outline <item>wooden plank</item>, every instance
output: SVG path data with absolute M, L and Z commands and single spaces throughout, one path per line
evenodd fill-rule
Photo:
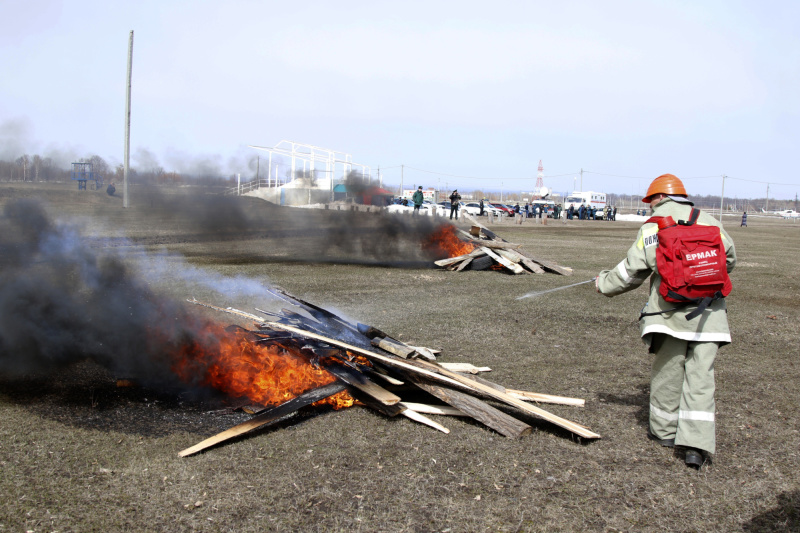
M 320 361 L 326 370 L 341 380 L 365 394 L 381 404 L 387 406 L 391 406 L 400 402 L 400 397 L 381 387 L 366 377 L 363 373 L 344 364 L 332 358 Z
M 249 420 L 202 441 L 195 445 L 179 452 L 179 457 L 185 457 L 199 452 L 210 447 L 263 426 L 294 412 L 301 408 L 345 390 L 346 386 L 341 382 L 336 382 L 317 388 L 302 394 L 280 405 L 263 412 Z
M 405 384 L 404 382 L 393 377 L 383 372 L 377 371 L 374 367 L 370 369 L 365 371 L 374 376 L 394 386 L 401 386 Z
M 405 345 L 398 343 L 386 338 L 375 338 L 371 340 L 371 344 L 393 354 L 403 358 L 408 359 L 415 351 L 414 349 Z
M 526 257 L 520 254 L 515 251 L 509 250 L 497 250 L 498 254 L 507 259 L 514 262 L 521 263 L 530 270 L 535 273 L 540 274 L 544 274 L 544 269 L 534 262 Z
M 521 261 L 522 264 L 534 273 L 539 274 L 544 274 L 545 270 L 535 262 L 524 256 Z
M 450 430 L 444 426 L 434 421 L 420 413 L 411 409 L 405 409 L 402 413 L 404 416 L 419 423 L 427 425 L 444 433 L 449 434 Z
M 447 258 L 440 260 L 434 261 L 434 264 L 438 266 L 443 267 L 462 261 L 470 257 L 469 253 L 464 255 L 453 257 Z
M 443 415 L 444 416 L 456 416 L 469 417 L 467 414 L 454 407 L 448 405 L 444 406 L 426 404 L 411 402 L 401 402 L 400 405 L 419 413 Z
M 423 346 L 411 346 L 411 345 L 388 336 L 381 339 L 376 338 L 371 340 L 372 345 L 376 346 L 405 359 L 421 357 L 430 361 L 436 361 L 436 356 L 433 351 L 437 352 L 440 350 L 432 350 Z
M 496 261 L 506 268 L 511 271 L 515 274 L 522 274 L 524 271 L 522 267 L 515 263 L 513 263 L 502 257 L 498 255 L 488 248 L 482 246 L 482 250 Z
M 499 384 L 487 380 L 479 376 L 475 375 L 463 374 L 467 377 L 497 390 L 502 391 L 519 399 L 529 401 L 535 401 L 541 403 L 547 403 L 576 406 L 581 406 L 585 405 L 585 399 L 565 397 L 519 390 L 508 389 Z M 437 363 L 443 366 L 444 363 Z M 461 370 L 455 370 L 461 372 Z
M 473 259 L 472 257 L 469 257 L 460 264 L 456 269 L 456 271 L 461 271 L 471 263 Z
M 444 368 L 453 372 L 463 372 L 467 373 L 474 374 L 482 372 L 487 372 L 491 371 L 491 367 L 477 367 L 470 363 L 462 363 L 442 362 L 437 363 Z
M 484 246 L 493 249 L 497 250 L 502 249 L 514 249 L 518 248 L 522 246 L 521 244 L 517 244 L 504 241 L 480 240 L 470 239 L 468 242 L 477 246 Z
M 388 336 L 387 334 L 380 330 L 372 326 L 360 323 L 357 323 L 357 330 L 364 335 L 370 339 L 374 338 L 379 337 L 383 338 Z
M 357 331 L 356 326 L 339 316 L 321 307 L 317 306 L 288 293 L 282 289 L 273 286 L 266 289 L 271 293 L 277 297 L 303 308 L 316 319 L 322 323 L 330 325 L 331 320 L 337 322 L 342 326 L 353 331 Z
M 585 406 L 585 400 L 580 398 L 575 398 L 558 396 L 511 389 L 506 389 L 506 393 L 524 400 L 535 401 L 537 402 L 576 406 Z
M 364 394 L 357 397 L 368 406 L 388 416 L 402 415 L 416 422 L 427 425 L 445 433 L 449 433 L 449 429 L 421 414 L 410 409 L 400 402 L 388 404 L 384 400 L 387 395 L 395 396 L 390 392 L 374 384 L 364 387 L 364 381 L 369 381 L 356 370 L 344 365 L 339 365 L 333 362 L 328 362 L 325 368 L 347 384 Z
M 518 438 L 532 431 L 531 426 L 468 394 L 440 386 L 423 380 L 415 376 L 409 375 L 410 379 L 422 389 L 462 412 L 501 434 L 510 438 Z
M 417 367 L 414 361 L 405 361 L 389 356 L 387 356 L 346 343 L 341 341 L 287 325 L 273 322 L 269 322 L 264 326 L 292 332 L 305 337 L 322 341 L 332 345 L 341 347 L 346 349 L 366 356 L 370 359 L 381 362 L 389 366 L 404 369 L 424 375 L 453 385 L 460 386 L 461 382 L 438 374 L 438 371 Z
M 434 363 L 429 363 L 422 361 L 415 361 L 415 364 L 419 365 L 424 368 L 439 367 L 443 377 L 448 377 L 503 402 L 516 407 L 523 411 L 540 417 L 574 433 L 582 437 L 596 439 L 602 436 L 577 423 L 564 419 L 537 407 L 528 404 L 504 392 L 484 384 L 480 382 L 480 378 L 473 376 L 464 376 L 447 370 Z
M 475 257 L 483 254 L 476 249 L 469 253 L 459 256 L 444 259 L 440 260 L 434 261 L 434 264 L 438 266 L 447 266 L 453 264 L 471 257 Z
M 226 313 L 235 315 L 253 320 L 260 323 L 266 322 L 264 318 L 232 308 L 224 308 L 201 302 L 193 298 L 194 299 L 187 299 L 186 301 L 193 304 L 206 307 L 212 309 Z
M 436 364 L 418 360 L 402 360 L 373 352 L 330 338 L 283 324 L 271 322 L 264 325 L 293 332 L 306 337 L 322 341 L 358 353 L 387 365 L 413 372 L 430 378 L 439 382 L 452 384 L 480 391 L 493 398 L 516 407 L 524 412 L 535 415 L 585 438 L 600 438 L 601 436 L 580 425 L 555 415 L 495 389 L 445 369 Z
M 425 347 L 413 346 L 408 347 L 415 349 L 415 354 L 411 356 L 414 357 L 418 356 L 431 361 L 436 361 L 435 353 L 440 352 L 437 350 L 433 350 Z
M 394 386 L 400 386 L 404 385 L 404 382 L 389 375 L 384 371 L 373 365 L 367 364 L 363 364 L 356 362 L 347 361 L 346 364 L 341 357 L 339 360 L 343 363 L 368 376 L 375 377 L 388 383 Z M 340 350 L 334 347 L 335 353 L 331 355 L 342 355 Z

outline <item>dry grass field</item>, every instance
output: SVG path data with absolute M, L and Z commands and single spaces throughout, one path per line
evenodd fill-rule
M 800 268 L 800 223 L 751 215 L 748 228 L 739 228 L 738 218 L 725 219 L 739 256 L 728 304 L 734 343 L 721 349 L 717 362 L 717 452 L 712 466 L 690 471 L 673 451 L 646 440 L 650 358 L 638 336 L 636 317 L 646 298 L 645 288 L 609 300 L 587 285 L 517 301 L 516 296 L 588 279 L 622 259 L 638 228 L 634 223 L 604 221 L 493 226 L 499 235 L 531 252 L 575 269 L 574 276 L 541 275 L 513 276 L 498 272 L 445 272 L 427 266 L 418 244 L 431 225 L 405 217 L 277 207 L 258 200 L 193 194 L 172 190 L 132 190 L 131 208 L 102 192 L 74 190 L 75 185 L 0 184 L 0 269 L 0 496 L 0 531 L 389 531 L 800 531 Z M 586 407 L 542 406 L 603 435 L 599 441 L 583 442 L 544 421 L 530 420 L 534 433 L 512 441 L 464 418 L 437 419 L 451 429 L 449 436 L 401 418 L 388 418 L 366 408 L 306 411 L 278 424 L 186 459 L 177 452 L 248 417 L 217 396 L 186 393 L 158 374 L 141 376 L 148 386 L 118 389 L 114 381 L 141 341 L 133 315 L 157 301 L 163 317 L 179 323 L 196 317 L 249 327 L 246 321 L 181 304 L 187 296 L 249 311 L 276 305 L 262 289 L 275 284 L 298 296 L 411 343 L 443 349 L 440 360 L 491 366 L 487 378 L 511 388 L 585 398 Z M 18 254 L 48 225 L 58 229 L 57 253 L 21 266 Z

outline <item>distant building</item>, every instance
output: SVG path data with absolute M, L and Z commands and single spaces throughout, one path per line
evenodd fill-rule
M 422 191 L 424 200 L 434 201 L 436 190 L 433 188 L 424 189 L 424 187 Z M 404 189 L 401 194 L 401 198 L 411 198 L 417 189 Z

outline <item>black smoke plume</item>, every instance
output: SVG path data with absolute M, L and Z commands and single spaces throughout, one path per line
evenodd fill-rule
M 345 182 L 348 192 L 352 194 L 360 194 L 370 188 L 379 186 L 379 181 L 366 175 L 359 171 L 355 170 L 351 170 L 345 178 Z
M 127 241 L 120 247 L 99 238 L 84 237 L 75 226 L 53 220 L 40 204 L 30 199 L 7 203 L 0 217 L 0 374 L 10 376 L 53 371 L 84 359 L 92 359 L 119 377 L 134 377 L 151 386 L 179 385 L 171 369 L 173 355 L 194 344 L 212 347 L 217 340 L 209 336 L 208 322 L 189 312 L 183 303 L 154 290 L 152 280 L 175 279 L 189 287 L 205 287 L 234 300 L 244 296 L 269 299 L 268 291 L 253 279 L 219 276 L 174 259 L 159 261 Z M 160 213 L 159 224 L 188 227 L 197 232 L 188 237 L 201 246 L 206 239 L 208 251 L 218 257 L 220 243 L 237 247 L 234 237 L 243 233 L 260 243 L 270 241 L 269 250 L 280 249 L 281 260 L 367 264 L 420 260 L 425 255 L 421 245 L 442 223 L 429 217 L 387 216 L 383 214 L 282 208 L 257 200 L 207 195 L 172 198 L 156 195 L 146 213 Z M 265 263 L 275 259 L 266 255 L 254 258 Z M 245 238 L 242 249 L 254 249 Z M 140 261 L 149 261 L 147 268 L 140 268 Z
M 202 321 L 188 314 L 181 305 L 152 291 L 145 282 L 132 272 L 122 257 L 111 253 L 99 253 L 83 243 L 75 229 L 54 223 L 38 203 L 27 200 L 8 204 L 0 220 L 2 258 L 0 264 L 0 372 L 12 376 L 45 371 L 53 371 L 82 359 L 92 359 L 120 376 L 139 378 L 153 384 L 173 384 L 168 357 L 178 347 L 197 340 L 197 333 L 204 327 Z
M 407 216 L 376 213 L 282 207 L 257 199 L 197 193 L 165 195 L 161 187 L 142 188 L 142 202 L 148 209 L 148 216 L 160 220 L 171 226 L 188 228 L 186 237 L 197 243 L 207 242 L 208 254 L 218 254 L 220 241 L 242 261 L 248 255 L 252 261 L 270 262 L 279 257 L 284 260 L 310 263 L 327 262 L 358 264 L 380 264 L 399 267 L 405 266 L 417 268 L 433 259 L 421 246 L 445 221 L 429 216 Z M 252 243 L 256 238 L 264 243 L 261 253 L 255 253 Z

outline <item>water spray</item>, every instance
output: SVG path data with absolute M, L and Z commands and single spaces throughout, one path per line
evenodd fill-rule
M 593 282 L 598 278 L 594 277 L 588 280 L 564 286 L 546 290 L 543 291 L 531 292 L 516 298 L 518 300 L 530 297 L 534 297 L 553 292 Z

